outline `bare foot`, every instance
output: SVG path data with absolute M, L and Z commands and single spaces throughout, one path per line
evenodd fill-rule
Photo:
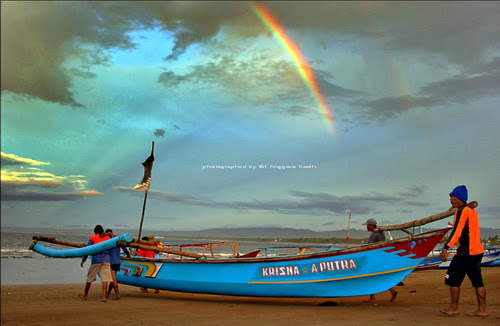
M 366 300 L 364 301 L 362 302 L 364 303 L 376 303 L 376 300 Z
M 79 298 L 82 300 L 87 300 L 87 296 L 85 296 L 81 294 L 79 294 Z
M 474 311 L 475 312 L 467 313 L 466 316 L 477 317 L 487 317 L 489 316 L 488 313 L 484 312 Z
M 449 308 L 445 308 L 447 309 L 440 309 L 440 312 L 448 316 L 454 316 L 459 315 L 459 314 L 458 310 L 453 310 Z
M 101 301 L 102 302 L 107 302 L 106 298 L 102 298 Z
M 157 288 L 154 293 L 157 294 L 161 293 L 160 292 Z
M 392 295 L 390 301 L 391 302 L 393 302 L 396 298 L 398 293 L 399 292 L 395 291 L 391 293 Z
M 114 298 L 114 300 L 118 300 L 122 297 L 118 296 Z

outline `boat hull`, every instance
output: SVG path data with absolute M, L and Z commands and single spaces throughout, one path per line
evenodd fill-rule
M 181 292 L 264 297 L 341 297 L 374 294 L 388 290 L 400 282 L 419 265 L 449 229 L 448 228 L 415 236 L 411 239 L 406 238 L 340 250 L 294 256 L 240 259 L 150 259 L 135 257 L 121 259 L 121 271 L 116 275 L 119 283 L 135 286 Z

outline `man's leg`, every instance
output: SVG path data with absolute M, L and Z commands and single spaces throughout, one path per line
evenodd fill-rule
M 102 294 L 103 292 L 101 302 L 106 302 L 107 292 L 108 285 L 107 282 L 102 282 Z
M 475 311 L 466 315 L 470 316 L 486 317 L 489 315 L 486 311 L 486 291 L 485 287 L 477 287 L 475 288 L 478 305 L 478 309 Z
M 488 316 L 486 309 L 486 290 L 483 281 L 481 271 L 481 262 L 483 255 L 472 256 L 471 258 L 475 264 L 472 265 L 470 270 L 468 274 L 470 280 L 475 289 L 478 305 L 478 307 L 476 311 L 466 314 L 469 316 L 473 316 L 484 317 Z
M 450 286 L 450 292 L 451 302 L 449 307 L 444 309 L 439 310 L 444 314 L 449 315 L 455 315 L 459 314 L 458 308 L 460 292 L 460 287 L 454 287 Z
M 110 283 L 109 286 L 108 291 L 106 297 L 108 298 L 110 295 L 113 288 L 113 283 Z
M 374 303 L 376 302 L 375 295 L 374 294 L 370 295 L 370 296 L 368 300 L 362 301 L 365 303 Z
M 118 284 L 116 277 L 116 271 L 112 271 L 112 277 L 113 281 L 109 284 L 113 284 L 113 287 L 115 291 L 115 300 L 121 299 L 120 298 L 120 294 Z
M 395 300 L 398 293 L 394 288 L 391 288 L 390 290 L 391 294 L 391 297 L 390 302 L 393 302 Z
M 87 300 L 88 295 L 90 287 L 91 287 L 91 282 L 86 282 L 84 293 L 82 296 L 80 293 L 79 297 L 83 300 Z

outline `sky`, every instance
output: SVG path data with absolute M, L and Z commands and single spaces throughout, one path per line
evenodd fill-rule
M 442 212 L 450 207 L 448 193 L 457 185 L 466 184 L 470 200 L 476 200 L 482 227 L 499 228 L 500 143 L 500 2 L 332 2 L 325 1 L 233 2 L 153 2 L 1 1 L 1 227 L 91 228 L 98 223 L 106 227 L 139 229 L 145 192 L 131 189 L 143 178 L 143 161 L 150 155 L 154 141 L 154 162 L 143 227 L 148 230 L 195 230 L 243 227 L 283 227 L 324 231 L 345 229 L 352 213 L 350 227 L 361 229 L 368 218 L 375 218 L 380 225 L 399 224 Z M 451 222 L 450 218 L 428 225 L 437 228 Z

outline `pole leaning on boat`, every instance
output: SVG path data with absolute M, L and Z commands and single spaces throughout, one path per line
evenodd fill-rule
M 405 230 L 405 229 L 418 226 L 424 225 L 454 215 L 457 209 L 455 208 L 449 210 L 420 219 L 405 223 L 401 224 L 390 225 L 384 226 L 380 226 L 377 228 L 381 231 L 402 230 L 406 232 L 410 232 Z M 476 208 L 478 205 L 477 201 L 472 201 L 467 205 L 472 208 Z

